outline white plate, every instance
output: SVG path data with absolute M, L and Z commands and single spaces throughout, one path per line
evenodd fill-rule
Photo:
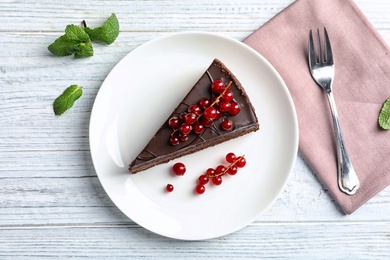
M 106 192 L 118 208 L 137 224 L 151 231 L 167 237 L 188 240 L 208 239 L 228 234 L 244 227 L 257 219 L 276 199 L 282 190 L 292 170 L 296 158 L 298 146 L 298 129 L 296 113 L 291 97 L 283 81 L 274 68 L 259 54 L 244 44 L 236 40 L 211 33 L 195 32 L 171 34 L 151 41 L 137 48 L 122 59 L 109 74 L 103 83 L 94 103 L 90 123 L 90 145 L 93 162 L 99 179 Z M 244 86 L 256 110 L 261 126 L 259 131 L 241 137 L 133 175 L 128 173 L 127 166 L 142 149 L 160 126 L 210 64 L 214 58 L 220 59 L 236 76 Z M 239 155 L 245 154 L 247 165 L 234 176 L 226 176 L 221 186 L 206 185 L 207 190 L 202 196 L 193 193 L 197 177 L 210 167 L 215 167 L 222 163 L 227 152 L 233 152 Z M 172 165 L 178 161 L 184 162 L 188 169 L 184 176 L 173 176 L 170 172 Z M 169 183 L 173 184 L 175 189 L 172 193 L 165 192 L 165 186 Z

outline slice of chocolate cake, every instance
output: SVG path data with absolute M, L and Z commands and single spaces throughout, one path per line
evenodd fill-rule
M 209 67 L 156 133 L 146 146 L 132 162 L 129 166 L 129 172 L 135 173 L 188 154 L 196 152 L 257 130 L 259 129 L 259 123 L 253 107 L 244 89 L 238 80 L 226 66 L 216 58 Z

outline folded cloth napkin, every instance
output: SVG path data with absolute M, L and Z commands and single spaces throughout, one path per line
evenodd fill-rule
M 283 78 L 292 96 L 296 108 L 299 125 L 299 149 L 301 154 L 309 164 L 317 176 L 346 214 L 352 213 L 390 183 L 390 131 L 381 130 L 378 126 L 377 119 L 383 103 L 390 95 L 390 50 L 385 42 L 352 0 L 297 0 L 244 40 L 245 43 L 255 49 L 271 63 Z M 360 181 L 360 188 L 355 195 L 350 196 L 343 193 L 338 189 L 336 151 L 331 114 L 325 92 L 315 83 L 310 74 L 308 64 L 308 42 L 309 30 L 319 28 L 322 35 L 324 25 L 327 29 L 332 47 L 335 66 L 335 77 L 333 83 L 333 90 L 345 143 L 353 165 Z

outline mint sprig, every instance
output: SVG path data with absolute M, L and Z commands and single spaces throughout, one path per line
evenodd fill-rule
M 48 50 L 53 54 L 57 56 L 68 56 L 74 54 L 75 58 L 80 58 L 93 56 L 93 49 L 88 34 L 80 27 L 73 25 L 68 25 L 65 30 L 65 34 L 55 40 L 52 44 L 48 46 Z
M 62 114 L 74 105 L 74 102 L 81 97 L 83 92 L 81 87 L 77 85 L 71 85 L 59 96 L 56 98 L 53 104 L 53 108 L 55 115 L 60 115 Z
M 385 130 L 389 130 L 390 128 L 390 98 L 388 98 L 384 103 L 382 107 L 378 118 L 378 122 L 380 127 Z
M 92 42 L 103 42 L 107 44 L 111 44 L 115 41 L 119 34 L 119 22 L 115 14 L 112 14 L 106 21 L 103 25 L 103 26 L 92 29 L 88 27 L 83 28 L 89 36 Z
M 65 34 L 56 39 L 53 43 L 48 46 L 48 50 L 53 54 L 60 57 L 72 55 L 76 58 L 82 58 L 89 57 L 94 55 L 93 47 L 91 42 L 103 42 L 107 44 L 111 44 L 115 41 L 119 34 L 119 22 L 115 14 L 112 14 L 101 27 L 99 27 L 92 29 L 88 27 L 83 28 L 72 24 L 66 26 Z

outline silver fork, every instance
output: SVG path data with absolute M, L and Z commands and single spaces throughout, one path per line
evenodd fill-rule
M 338 171 L 338 183 L 340 190 L 349 195 L 353 195 L 359 187 L 359 181 L 355 171 L 350 161 L 343 139 L 333 94 L 332 91 L 332 83 L 334 76 L 334 68 L 333 57 L 330 43 L 326 28 L 324 26 L 324 53 L 322 52 L 321 47 L 320 32 L 317 27 L 318 41 L 318 54 L 316 59 L 312 31 L 309 32 L 309 65 L 311 74 L 316 83 L 326 91 L 332 114 L 337 153 Z

